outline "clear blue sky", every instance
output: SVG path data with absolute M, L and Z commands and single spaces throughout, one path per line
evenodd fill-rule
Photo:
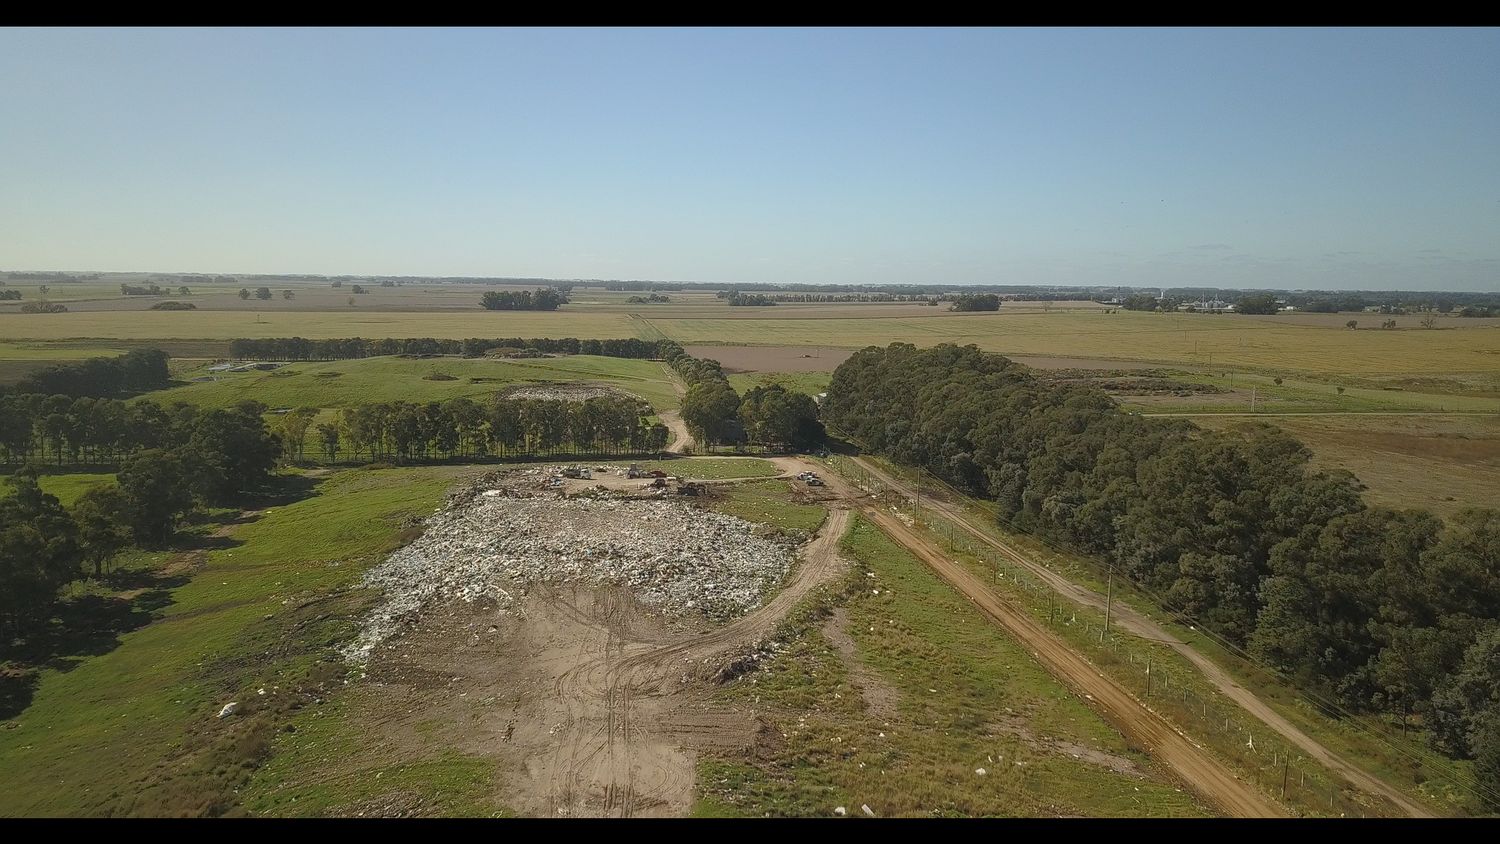
M 738 282 L 1100 284 L 1500 290 L 1500 30 L 1039 30 L 9 30 L 0 31 L 0 268 L 633 278 Z

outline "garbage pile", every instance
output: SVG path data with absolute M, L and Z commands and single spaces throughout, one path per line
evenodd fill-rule
M 344 651 L 350 660 L 363 663 L 375 647 L 427 612 L 457 601 L 492 600 L 503 613 L 524 597 L 532 583 L 552 582 L 626 586 L 645 604 L 665 613 L 680 615 L 696 613 L 715 621 L 735 617 L 757 606 L 764 594 L 782 580 L 791 566 L 793 547 L 785 540 L 763 537 L 755 525 L 741 519 L 700 509 L 682 501 L 602 498 L 563 498 L 514 485 L 466 493 L 449 500 L 450 504 L 428 519 L 424 535 L 367 572 L 361 585 L 384 589 L 384 600 L 367 620 L 358 639 Z
M 532 399 L 574 401 L 584 401 L 591 398 L 605 397 L 614 398 L 629 396 L 634 397 L 622 390 L 610 386 L 579 383 L 559 382 L 514 387 L 501 393 L 504 399 Z

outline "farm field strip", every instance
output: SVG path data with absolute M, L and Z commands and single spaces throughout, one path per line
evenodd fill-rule
M 129 312 L 77 312 L 35 315 L 0 312 L 0 339 L 38 341 L 88 337 L 218 339 L 241 337 L 463 337 L 536 336 L 593 338 L 666 337 L 685 343 L 860 348 L 900 340 L 925 346 L 943 342 L 973 343 L 988 351 L 1020 355 L 1069 357 L 1287 372 L 1381 376 L 1494 372 L 1500 364 L 1500 329 L 1451 319 L 1442 330 L 1347 330 L 1242 317 L 1073 311 L 889 316 L 876 305 L 848 305 L 781 314 L 781 308 L 742 308 L 756 313 L 708 318 L 674 316 L 668 311 L 563 310 L 556 313 L 463 311 L 441 313 L 386 311 L 358 307 L 328 312 L 281 310 L 264 315 L 255 311 Z

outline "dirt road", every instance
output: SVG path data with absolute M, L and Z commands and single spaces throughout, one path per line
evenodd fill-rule
M 666 449 L 668 453 L 685 454 L 692 450 L 694 443 L 692 436 L 682 419 L 679 411 L 659 411 L 657 415 L 673 434 L 673 439 Z M 663 371 L 667 374 L 669 382 L 680 400 L 685 396 L 686 390 L 681 380 L 668 364 L 662 364 Z
M 941 550 L 917 535 L 887 510 L 873 504 L 858 490 L 838 476 L 825 477 L 831 488 L 850 502 L 858 501 L 863 514 L 973 602 L 981 611 L 1027 647 L 1048 671 L 1087 699 L 1119 730 L 1172 770 L 1185 783 L 1228 814 L 1240 817 L 1286 817 L 1287 811 L 1253 786 L 1237 777 L 1228 768 L 1142 704 L 1122 686 L 1102 674 L 1067 644 L 1031 619 L 1027 613 L 1000 599 L 980 580 L 942 554 Z M 818 470 L 819 464 L 802 458 L 776 458 L 772 461 L 785 471 Z
M 694 441 L 685 423 L 677 411 L 661 411 L 657 414 L 663 424 L 667 426 L 673 437 L 672 441 L 666 448 L 667 453 L 686 454 L 692 450 Z
M 1215 688 L 1249 713 L 1357 787 L 1391 801 L 1412 817 L 1434 817 L 1433 813 L 1396 789 L 1359 768 L 1303 732 L 1237 682 L 1220 666 L 1130 606 L 1117 602 L 1112 605 L 1113 624 L 1138 636 L 1165 644 L 1191 662 Z M 1029 559 L 1014 548 L 974 525 L 960 507 L 930 495 L 923 495 L 923 505 L 941 513 L 976 539 L 987 544 L 1030 572 L 1061 595 L 1077 603 L 1103 611 L 1106 606 L 1106 597 L 1084 587 Z M 917 493 L 910 485 L 866 461 L 855 459 L 858 464 L 885 485 L 908 497 L 914 497 Z

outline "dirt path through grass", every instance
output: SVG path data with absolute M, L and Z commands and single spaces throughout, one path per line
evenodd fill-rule
M 685 454 L 691 451 L 694 444 L 693 439 L 678 411 L 658 411 L 658 416 L 669 429 L 673 435 L 673 440 L 667 447 L 668 453 Z M 686 390 L 681 381 L 666 363 L 661 366 L 668 376 L 668 380 L 678 397 L 679 401 L 685 396 Z
M 1068 644 L 1036 623 L 1028 614 L 997 597 L 985 584 L 907 527 L 888 510 L 873 503 L 867 495 L 836 475 L 825 478 L 833 491 L 849 502 L 858 502 L 860 512 L 974 603 L 983 613 L 1024 644 L 1049 672 L 1092 703 L 1116 728 L 1170 768 L 1188 786 L 1233 817 L 1286 817 L 1286 810 L 1250 784 L 1240 779 L 1218 760 L 1141 703 L 1122 686 L 1102 674 Z M 821 465 L 805 458 L 782 457 L 772 459 L 783 471 L 817 470 Z
M 1299 729 L 1235 680 L 1220 666 L 1140 612 L 1117 601 L 1112 607 L 1113 623 L 1135 635 L 1167 645 L 1192 663 L 1214 687 L 1252 715 L 1305 751 L 1319 762 L 1361 789 L 1389 800 L 1413 817 L 1434 817 L 1433 813 L 1404 794 L 1345 759 Z M 994 548 L 1033 574 L 1062 596 L 1079 604 L 1103 611 L 1106 606 L 1106 597 L 1082 586 L 1031 560 L 1011 546 L 973 525 L 960 507 L 927 494 L 923 499 L 925 505 L 941 513 L 975 538 Z M 869 462 L 855 458 L 857 463 L 882 483 L 908 497 L 915 497 L 916 490 Z

